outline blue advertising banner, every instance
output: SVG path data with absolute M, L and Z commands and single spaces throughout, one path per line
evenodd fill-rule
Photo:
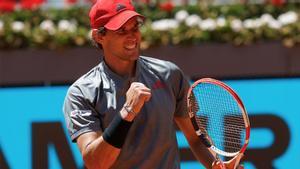
M 37 168 L 47 168 L 51 169 L 66 168 L 82 168 L 83 164 L 81 157 L 76 145 L 70 142 L 65 125 L 62 110 L 63 102 L 68 86 L 57 86 L 55 87 L 30 87 L 0 88 L 0 160 L 0 168 L 24 169 Z M 299 123 L 300 115 L 300 78 L 293 78 L 289 79 L 269 79 L 247 80 L 236 80 L 224 81 L 230 86 L 239 94 L 247 109 L 250 117 L 251 127 L 251 132 L 250 143 L 245 158 L 245 166 L 247 169 L 260 168 L 264 169 L 273 168 L 281 169 L 290 168 L 295 168 L 292 162 L 298 160 L 300 156 L 299 150 L 300 148 L 300 127 Z M 182 161 L 181 165 L 182 169 L 203 168 L 199 163 L 195 161 L 188 149 L 188 145 L 182 133 L 178 131 L 177 136 L 180 148 Z

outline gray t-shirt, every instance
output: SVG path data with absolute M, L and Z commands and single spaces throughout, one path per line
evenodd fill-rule
M 135 78 L 122 77 L 111 71 L 104 61 L 79 79 L 69 88 L 64 105 L 64 114 L 71 140 L 75 142 L 77 137 L 84 133 L 92 131 L 104 131 L 114 117 L 116 113 L 121 110 L 126 98 L 126 92 L 131 82 L 134 81 L 140 82 L 151 89 L 152 98 L 145 103 L 139 114 L 134 120 L 120 154 L 112 169 L 176 169 L 180 168 L 180 163 L 179 154 L 174 123 L 174 116 L 187 117 L 186 102 L 186 96 L 189 85 L 182 72 L 176 65 L 170 62 L 142 56 L 137 60 Z

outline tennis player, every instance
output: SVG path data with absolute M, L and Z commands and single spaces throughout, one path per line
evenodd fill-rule
M 108 168 L 117 169 L 180 169 L 180 159 L 174 123 L 182 130 L 196 158 L 207 168 L 233 168 L 234 161 L 223 164 L 216 161 L 214 156 L 210 152 L 201 142 L 195 133 L 187 112 L 186 96 L 189 84 L 181 70 L 173 63 L 139 55 L 140 50 L 141 34 L 139 29 L 145 18 L 136 12 L 130 0 L 98 0 L 91 9 L 89 14 L 93 40 L 97 46 L 103 50 L 103 61 L 77 80 L 69 89 L 64 104 L 64 115 L 72 141 L 77 143 L 84 161 L 85 166 L 90 169 L 104 169 Z

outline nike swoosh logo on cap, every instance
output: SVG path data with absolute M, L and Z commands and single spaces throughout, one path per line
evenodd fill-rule
M 117 3 L 116 10 L 118 12 L 123 9 L 127 7 L 126 6 L 122 4 L 119 3 L 118 5 Z

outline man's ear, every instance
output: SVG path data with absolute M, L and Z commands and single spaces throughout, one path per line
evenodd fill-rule
M 101 43 L 103 40 L 103 34 L 99 33 L 100 32 L 96 29 L 93 29 L 92 32 L 92 37 L 97 43 Z

